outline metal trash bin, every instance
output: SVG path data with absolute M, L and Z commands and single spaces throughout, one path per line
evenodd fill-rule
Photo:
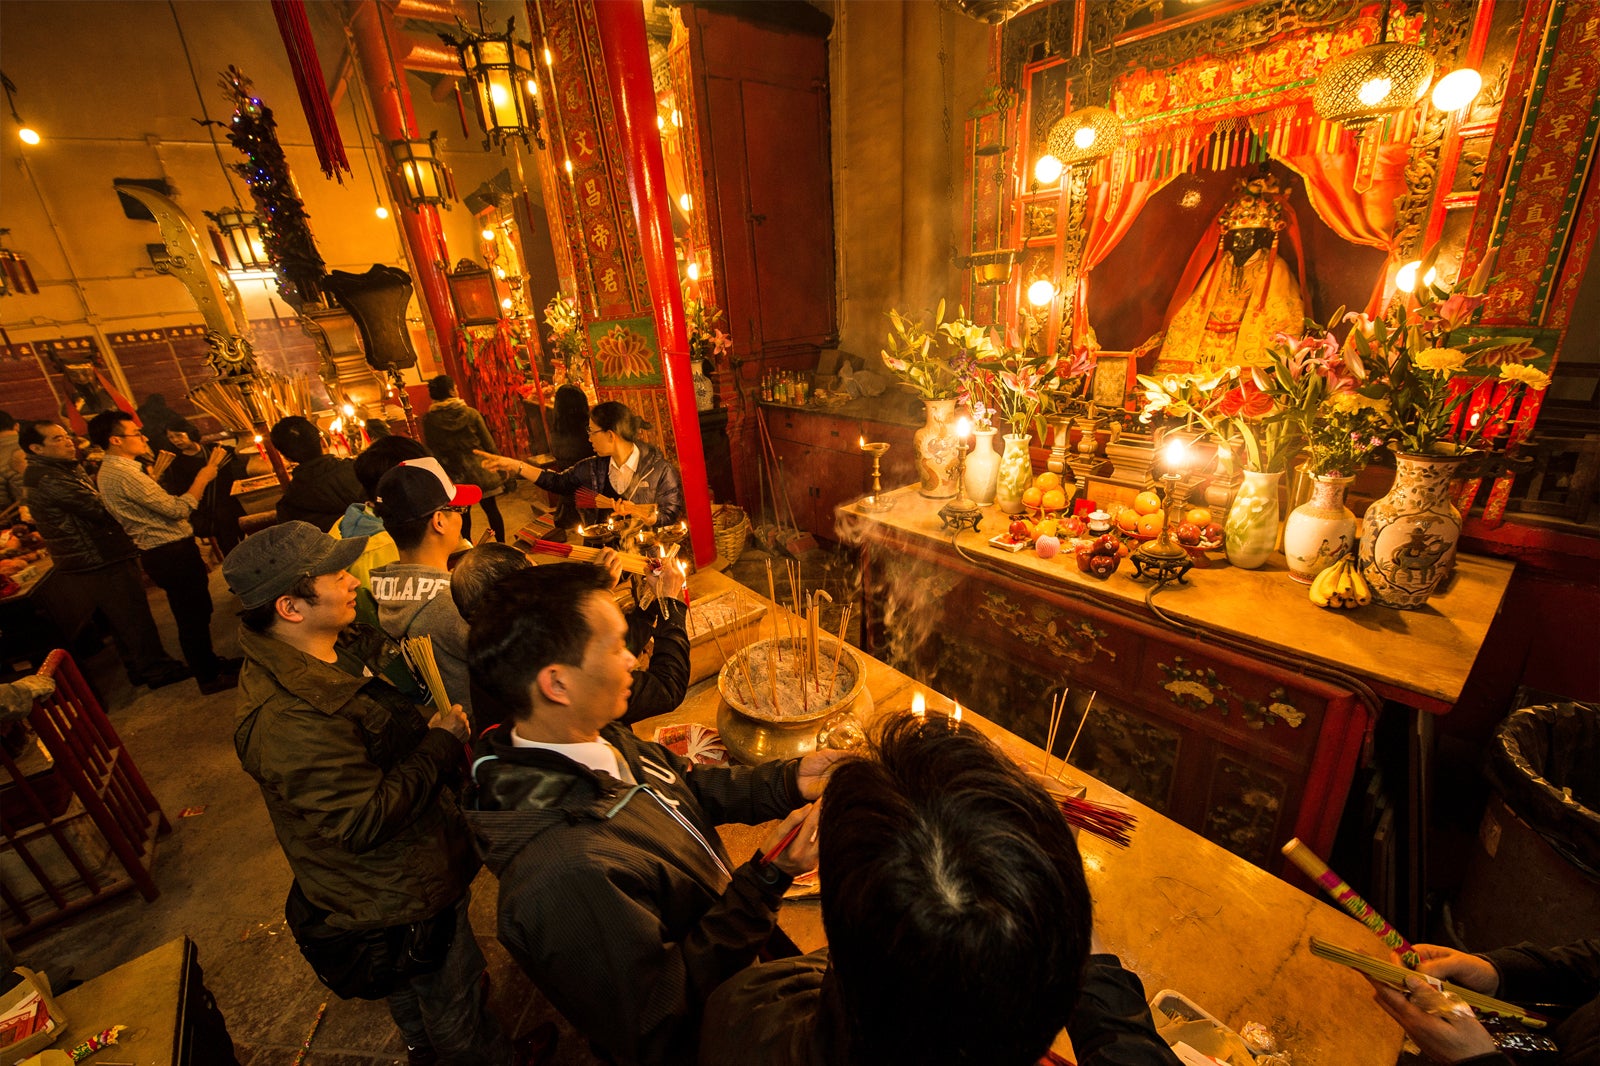
M 1483 951 L 1527 940 L 1546 945 L 1566 943 L 1600 929 L 1600 705 L 1557 700 L 1519 709 L 1502 721 L 1490 749 L 1488 772 L 1494 787 L 1453 913 L 1455 933 L 1470 950 Z

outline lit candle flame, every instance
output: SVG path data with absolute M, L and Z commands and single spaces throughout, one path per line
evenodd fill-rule
M 1175 438 L 1167 444 L 1165 450 L 1165 458 L 1168 469 L 1175 471 L 1181 469 L 1186 465 L 1188 449 L 1185 442 Z
M 865 448 L 865 443 L 864 436 L 858 437 L 858 448 L 863 449 Z
M 962 719 L 963 710 L 959 703 L 956 703 L 952 716 L 951 716 L 953 724 L 959 725 Z
M 957 420 L 956 427 L 956 434 L 958 438 L 963 439 L 971 434 L 971 422 L 967 417 L 963 416 Z
M 911 705 L 911 713 L 918 717 L 925 717 L 925 712 L 926 702 L 922 693 L 919 691 L 913 694 Z

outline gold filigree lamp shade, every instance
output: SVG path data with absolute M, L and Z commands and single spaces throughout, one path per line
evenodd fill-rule
M 493 144 L 503 148 L 508 138 L 517 137 L 526 145 L 531 137 L 541 149 L 545 147 L 537 101 L 538 89 L 533 70 L 532 44 L 515 39 L 513 17 L 503 33 L 476 32 L 459 38 L 441 33 L 442 39 L 456 49 L 465 75 L 471 83 L 479 122 L 486 136 L 485 148 Z
M 1361 49 L 1330 67 L 1320 76 L 1314 88 L 1313 103 L 1316 113 L 1325 120 L 1342 124 L 1359 135 L 1370 125 L 1415 105 L 1427 91 L 1434 67 L 1433 57 L 1419 45 L 1408 43 L 1386 43 Z
M 390 142 L 390 150 L 397 167 L 402 189 L 407 206 L 414 210 L 424 204 L 442 205 L 448 208 L 455 197 L 452 178 L 448 169 L 439 157 L 437 132 L 427 139 L 402 140 Z
M 1124 142 L 1125 130 L 1121 119 L 1108 109 L 1099 107 L 1086 107 L 1075 110 L 1057 122 L 1048 133 L 1046 152 L 1067 168 L 1090 165 L 1110 154 Z
M 1036 0 L 958 0 L 958 6 L 962 13 L 991 25 L 999 25 L 1031 5 Z
M 261 233 L 262 220 L 258 214 L 240 209 L 224 209 L 207 215 L 216 223 L 232 264 L 231 271 L 254 273 L 263 272 L 271 274 L 273 267 L 268 256 Z

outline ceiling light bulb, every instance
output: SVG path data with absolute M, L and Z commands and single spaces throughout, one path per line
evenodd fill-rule
M 686 213 L 690 212 L 692 207 L 692 198 L 690 194 L 686 192 L 679 196 L 678 203 L 681 209 Z
M 481 232 L 482 239 L 485 241 L 493 241 L 495 238 L 495 234 L 493 230 L 489 228 L 484 228 Z
M 566 171 L 569 176 L 573 175 L 574 167 L 570 157 L 564 160 L 564 166 Z
M 665 121 L 664 117 L 658 114 L 656 119 L 658 130 L 664 130 L 665 126 Z
M 1421 264 L 1419 260 L 1414 260 L 1402 266 L 1395 275 L 1395 284 L 1398 290 L 1407 293 L 1413 293 L 1416 287 L 1417 277 Z
M 697 281 L 700 276 L 700 268 L 698 262 L 690 262 L 687 266 L 686 271 L 687 277 L 692 281 Z
M 670 118 L 671 124 L 675 127 L 681 126 L 681 115 L 679 110 L 674 108 L 671 113 Z
M 1032 306 L 1041 307 L 1048 305 L 1054 299 L 1056 292 L 1055 287 L 1051 281 L 1042 279 L 1031 284 L 1027 291 L 1027 298 Z
M 513 300 L 509 297 L 505 297 L 500 302 L 502 309 L 509 311 L 513 305 Z
M 1063 170 L 1062 162 L 1053 155 L 1046 154 L 1035 163 L 1034 174 L 1036 180 L 1042 184 L 1051 184 L 1059 179 Z
M 548 66 L 553 66 L 553 57 L 552 52 L 546 46 L 543 50 L 543 58 L 547 65 Z
M 1363 105 L 1370 107 L 1375 106 L 1384 100 L 1389 94 L 1392 87 L 1392 80 L 1384 76 L 1375 76 L 1364 82 L 1357 91 L 1358 98 Z
M 1076 130 L 1073 136 L 1074 144 L 1080 149 L 1086 150 L 1095 143 L 1097 136 L 1096 130 L 1091 126 L 1084 126 Z
M 375 215 L 381 220 L 389 218 L 389 211 L 385 206 L 379 205 L 375 209 Z
M 1438 110 L 1448 112 L 1459 110 L 1474 100 L 1482 86 L 1482 76 L 1476 69 L 1464 68 L 1452 72 L 1441 79 L 1434 88 L 1431 101 Z
M 30 127 L 24 126 L 19 129 L 18 134 L 20 140 L 24 143 L 30 145 L 38 145 L 41 141 L 41 137 L 39 133 Z
M 497 266 L 495 269 L 495 273 L 497 278 L 502 280 L 506 278 L 506 272 L 504 268 Z

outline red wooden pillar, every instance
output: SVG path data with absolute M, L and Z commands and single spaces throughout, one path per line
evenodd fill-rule
M 660 346 L 663 375 L 684 488 L 686 509 L 697 565 L 710 564 L 715 554 L 708 484 L 690 366 L 687 330 L 678 278 L 663 159 L 642 5 L 624 0 L 599 0 L 593 5 L 618 126 L 617 135 L 623 147 L 631 202 L 638 227 Z
M 406 54 L 406 46 L 398 38 L 382 0 L 364 0 L 358 5 L 352 29 L 355 49 L 378 128 L 385 146 L 391 141 L 416 139 L 415 119 L 403 68 L 394 63 L 394 56 Z M 414 208 L 401 205 L 399 215 L 423 309 L 434 331 L 437 349 L 448 372 L 458 382 L 463 396 L 474 401 L 472 383 L 459 367 L 455 347 L 457 321 L 443 269 L 448 265 L 448 252 L 436 206 L 427 203 Z M 382 152 L 386 173 L 394 173 L 390 153 Z

